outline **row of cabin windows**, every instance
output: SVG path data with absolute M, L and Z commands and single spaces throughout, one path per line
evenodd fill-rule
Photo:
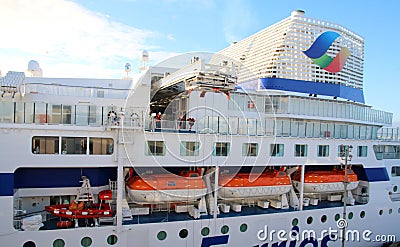
M 60 149 L 62 154 L 79 154 L 102 155 L 109 155 L 113 154 L 114 146 L 114 142 L 112 138 L 81 137 L 69 137 L 47 136 L 36 136 L 32 138 L 32 154 L 60 154 Z
M 147 141 L 146 155 L 161 156 L 165 156 L 165 145 L 164 141 Z M 198 156 L 200 147 L 199 142 L 180 142 L 180 156 Z M 228 156 L 230 149 L 230 142 L 215 142 L 213 149 L 213 156 Z M 243 143 L 242 148 L 242 156 L 258 156 L 258 143 Z M 284 144 L 270 144 L 270 155 L 276 157 L 284 157 Z M 295 148 L 294 153 L 295 157 L 307 157 L 308 145 L 306 144 L 295 144 Z M 318 145 L 317 150 L 317 157 L 329 157 L 329 145 Z M 359 157 L 367 157 L 367 146 L 358 146 L 357 155 Z M 343 151 L 343 147 L 338 145 L 338 156 L 340 157 Z

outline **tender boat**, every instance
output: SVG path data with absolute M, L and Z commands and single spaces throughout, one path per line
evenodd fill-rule
M 180 175 L 172 174 L 154 174 L 136 175 L 130 178 L 127 184 L 127 191 L 129 196 L 134 202 L 142 204 L 152 204 L 172 202 L 180 202 L 195 201 L 205 195 L 207 191 L 205 184 L 198 172 L 190 171 L 182 171 Z
M 254 175 L 254 177 L 249 173 L 239 173 L 233 176 L 229 174 L 221 174 L 219 180 L 219 186 L 220 186 L 218 194 L 220 199 L 231 200 L 236 199 L 259 198 L 263 198 L 267 196 L 278 196 L 289 192 L 291 188 L 291 182 L 289 176 L 283 171 L 268 171 L 258 175 Z
M 309 171 L 305 172 L 304 179 L 304 193 L 327 193 L 342 192 L 344 191 L 345 171 L 341 169 L 335 169 L 328 171 Z M 348 169 L 347 173 L 347 177 L 348 185 L 347 190 L 352 190 L 358 187 L 359 181 L 357 176 L 352 169 Z M 299 171 L 294 175 L 293 179 L 293 183 L 296 189 L 300 191 L 301 182 L 300 181 L 300 176 L 301 172 Z

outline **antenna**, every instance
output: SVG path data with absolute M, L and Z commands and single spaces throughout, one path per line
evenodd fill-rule
M 147 50 L 143 50 L 142 52 L 141 59 L 143 63 L 143 67 L 139 68 L 139 70 L 145 70 L 146 68 L 146 63 L 149 59 L 149 54 Z

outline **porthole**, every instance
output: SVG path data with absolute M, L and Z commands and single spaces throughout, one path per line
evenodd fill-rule
M 354 215 L 353 216 L 353 212 L 350 212 L 348 215 L 348 219 L 352 219 Z
M 398 208 L 398 212 L 400 215 L 400 208 Z
M 299 219 L 295 218 L 292 220 L 292 226 L 297 226 L 298 224 L 298 220 Z
M 313 220 L 313 216 L 312 218 L 311 216 L 307 218 L 307 224 L 312 224 Z
M 242 225 L 241 223 L 240 230 L 242 232 L 246 232 L 248 227 L 247 224 L 243 223 Z
M 118 237 L 115 235 L 111 235 L 107 237 L 107 243 L 110 245 L 115 245 L 118 241 Z
M 210 230 L 208 227 L 204 227 L 201 231 L 202 236 L 207 236 L 209 234 Z
M 65 245 L 65 241 L 62 239 L 56 239 L 55 241 L 54 239 L 53 246 L 54 247 L 64 247 Z
M 383 214 L 383 210 L 381 210 L 383 209 L 379 210 L 379 215 L 382 215 Z
M 326 215 L 322 215 L 321 218 L 321 222 L 324 223 L 327 221 L 327 216 Z
M 392 214 L 393 210 L 391 209 L 389 209 L 389 214 Z
M 393 192 L 397 192 L 398 188 L 398 186 L 396 184 L 393 188 Z
M 365 211 L 361 211 L 360 214 L 360 218 L 364 218 L 365 216 Z
M 87 247 L 91 246 L 92 242 L 92 239 L 89 237 L 85 237 L 81 239 L 81 246 L 83 247 Z
M 338 214 L 336 214 L 335 217 L 335 221 L 338 221 L 340 219 L 340 215 Z
M 188 230 L 187 229 L 184 229 L 180 230 L 179 234 L 180 238 L 186 238 L 188 235 Z
M 168 234 L 164 231 L 160 231 L 157 235 L 158 240 L 160 240 L 161 241 L 166 239 L 167 235 Z
M 229 231 L 229 227 L 226 225 L 225 225 L 221 227 L 221 233 L 223 234 L 227 234 Z
M 24 243 L 23 246 L 24 247 L 36 247 L 36 244 L 32 241 L 28 241 Z

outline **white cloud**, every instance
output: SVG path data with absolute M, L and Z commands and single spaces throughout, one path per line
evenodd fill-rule
M 7 70 L 14 70 L 25 71 L 29 60 L 34 59 L 40 62 L 45 76 L 54 77 L 68 76 L 73 77 L 119 77 L 122 73 L 124 64 L 140 57 L 141 51 L 145 49 L 150 50 L 158 47 L 146 45 L 146 41 L 160 35 L 155 32 L 142 30 L 110 20 L 109 16 L 91 11 L 73 2 L 62 0 L 2 0 L 0 11 L 0 30 L 1 34 L 0 45 L 0 69 L 4 75 Z M 154 56 L 152 57 L 161 57 L 160 53 Z M 167 56 L 168 53 L 161 53 Z

